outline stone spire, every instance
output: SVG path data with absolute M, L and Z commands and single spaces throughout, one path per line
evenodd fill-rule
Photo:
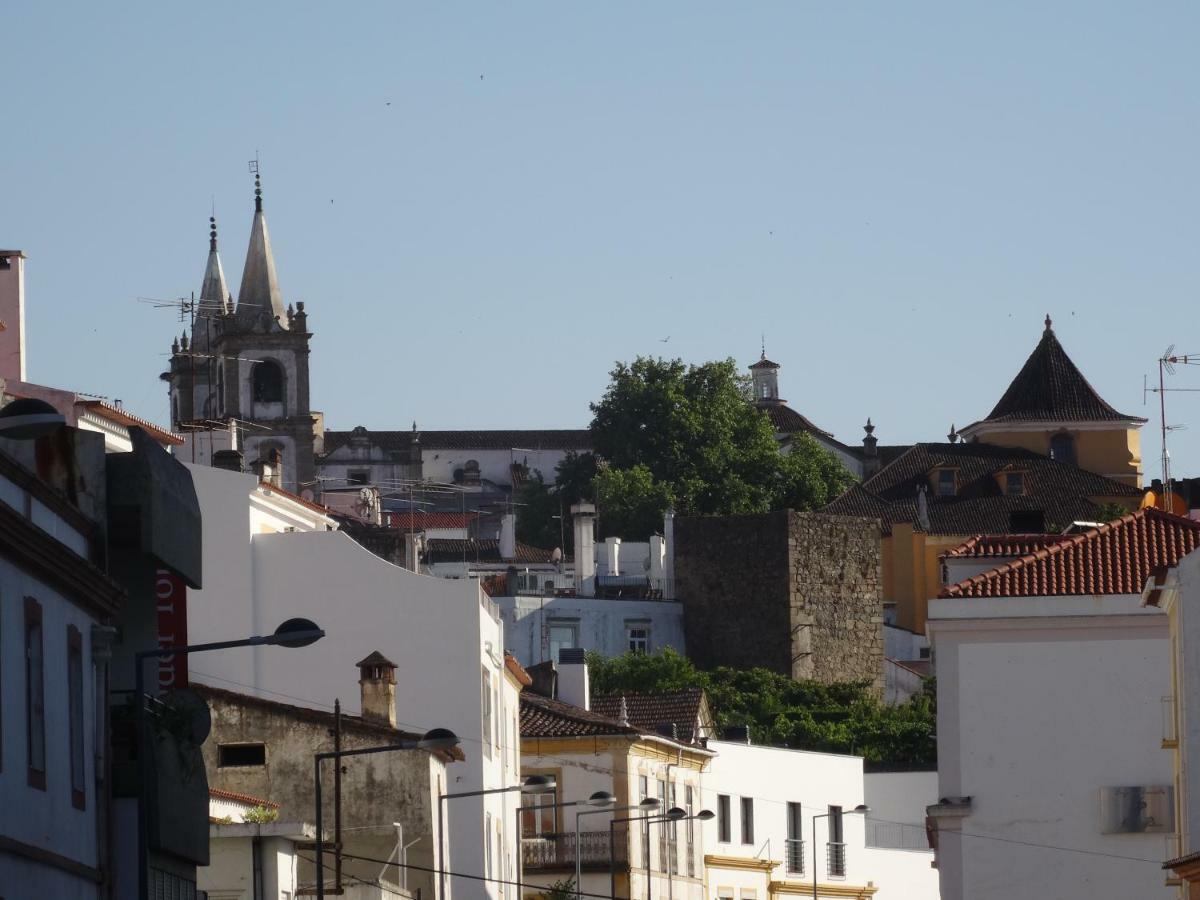
M 226 300 L 230 296 L 218 251 L 217 228 L 215 217 L 210 217 L 210 248 L 205 272 L 199 297 L 200 301 L 199 310 L 202 314 L 212 315 L 226 312 Z
M 279 285 L 263 208 L 260 176 L 255 172 L 255 211 L 248 250 L 238 298 L 237 313 L 240 323 L 249 325 L 263 317 L 268 321 L 278 321 L 281 327 L 286 327 L 285 310 Z

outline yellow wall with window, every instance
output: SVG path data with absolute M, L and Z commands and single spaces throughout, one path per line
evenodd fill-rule
M 1098 430 L 1073 428 L 1055 423 L 1046 423 L 1044 429 L 1030 430 L 1004 430 L 1003 426 L 977 426 L 972 435 L 982 442 L 999 446 L 1021 448 L 1045 455 L 1051 455 L 1051 441 L 1056 435 L 1067 434 L 1073 439 L 1076 465 L 1084 469 L 1141 488 L 1143 475 L 1139 431 L 1135 428 L 1117 428 Z

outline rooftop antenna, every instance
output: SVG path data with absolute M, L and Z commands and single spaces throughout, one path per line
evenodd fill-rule
M 1149 387 L 1144 376 L 1144 404 L 1149 393 L 1158 393 L 1160 402 L 1161 464 L 1163 489 L 1157 503 L 1159 508 L 1169 512 L 1170 506 L 1168 498 L 1172 485 L 1168 444 L 1168 434 L 1173 431 L 1186 429 L 1186 425 L 1168 425 L 1165 407 L 1165 393 L 1170 392 L 1200 392 L 1200 388 L 1165 388 L 1165 374 L 1175 374 L 1175 365 L 1200 365 L 1200 354 L 1177 354 L 1174 344 L 1168 346 L 1158 360 L 1158 388 Z

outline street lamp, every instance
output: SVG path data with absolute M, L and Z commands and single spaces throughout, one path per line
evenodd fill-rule
M 616 873 L 615 824 L 642 820 L 647 826 L 647 840 L 649 823 L 675 822 L 690 818 L 705 820 L 712 818 L 714 814 L 708 810 L 704 810 L 692 816 L 688 816 L 687 811 L 679 807 L 672 807 L 659 817 L 652 818 L 647 815 L 626 817 L 611 820 L 609 824 L 610 864 L 610 896 L 616 897 L 615 878 Z M 659 809 L 661 802 L 656 798 L 645 798 L 638 806 L 622 808 L 628 810 L 639 809 L 648 812 Z M 649 848 L 647 843 L 647 881 L 649 887 Z
M 827 818 L 836 813 L 827 812 L 820 814 L 813 815 L 812 831 L 813 851 L 813 896 L 814 900 L 819 900 L 818 889 L 817 854 L 816 823 L 818 819 Z M 849 811 L 851 814 L 865 814 L 871 810 L 866 804 L 859 804 Z
M 146 708 L 144 682 L 144 663 L 148 659 L 250 646 L 278 646 L 296 648 L 307 646 L 325 636 L 325 632 L 309 619 L 293 618 L 282 623 L 272 634 L 227 641 L 159 648 L 135 652 L 134 657 L 135 673 L 136 721 L 139 761 L 146 777 L 146 749 L 148 745 L 146 730 Z M 139 900 L 149 900 L 147 808 L 145 800 L 146 784 L 144 780 L 139 790 L 137 809 L 138 838 Z
M 358 756 L 403 750 L 424 750 L 433 751 L 448 750 L 459 745 L 460 740 L 453 731 L 443 728 L 434 728 L 418 739 L 407 739 L 394 744 L 353 749 L 318 752 L 314 756 L 315 802 L 315 827 L 316 887 L 318 900 L 324 900 L 323 825 L 323 810 L 321 780 L 321 762 L 326 759 L 335 759 L 335 765 L 340 766 L 341 757 Z
M 521 821 L 521 813 L 528 811 L 538 811 L 552 809 L 560 809 L 584 805 L 609 808 L 616 802 L 616 797 L 606 791 L 597 791 L 590 795 L 588 799 L 563 802 L 549 805 L 541 805 L 519 806 L 516 811 L 518 853 L 517 864 L 517 876 L 518 900 L 522 900 L 523 864 L 524 847 L 523 842 L 523 831 Z M 578 845 L 575 853 L 578 857 Z
M 581 831 L 580 826 L 582 817 L 587 815 L 611 812 L 616 802 L 615 796 L 606 792 L 598 792 L 591 797 L 599 798 L 599 802 L 590 804 L 601 808 L 580 811 L 576 813 L 575 826 L 575 842 L 574 846 L 576 879 L 576 895 L 581 898 L 582 855 L 581 850 Z
M 438 900 L 445 900 L 445 873 L 443 863 L 444 829 L 444 802 L 449 799 L 484 796 L 515 791 L 530 795 L 538 795 L 553 792 L 556 788 L 556 781 L 552 776 L 532 775 L 525 778 L 521 783 L 499 788 L 439 795 L 438 804 L 438 828 L 437 867 L 439 878 Z

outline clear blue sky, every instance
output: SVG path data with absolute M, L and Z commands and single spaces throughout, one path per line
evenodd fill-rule
M 1153 416 L 1143 442 L 1148 474 L 1157 471 L 1156 410 L 1142 404 L 1142 378 L 1168 343 L 1197 351 L 1200 119 L 1195 46 L 1200 10 L 1195 3 L 686 3 L 74 4 L 23 3 L 6 8 L 0 82 L 5 86 L 0 245 L 27 251 L 30 378 L 121 399 L 133 411 L 164 422 L 166 353 L 178 323 L 134 298 L 183 296 L 201 287 L 210 201 L 215 196 L 227 277 L 237 291 L 253 205 L 246 161 L 261 153 L 266 207 L 285 299 L 306 301 L 313 332 L 313 400 L 331 427 L 544 427 L 585 425 L 614 360 L 664 352 L 693 361 L 729 356 L 753 363 L 764 331 L 768 355 L 782 364 L 781 391 L 793 406 L 852 444 L 869 414 L 883 443 L 933 439 L 988 412 L 1037 340 L 1047 311 L 1064 345 L 1105 397 L 1121 410 Z M 1175 473 L 1200 474 L 1200 394 L 1174 394 L 1172 419 L 1192 424 L 1174 443 Z M 1200 370 L 1175 376 L 1178 385 L 1200 386 Z

